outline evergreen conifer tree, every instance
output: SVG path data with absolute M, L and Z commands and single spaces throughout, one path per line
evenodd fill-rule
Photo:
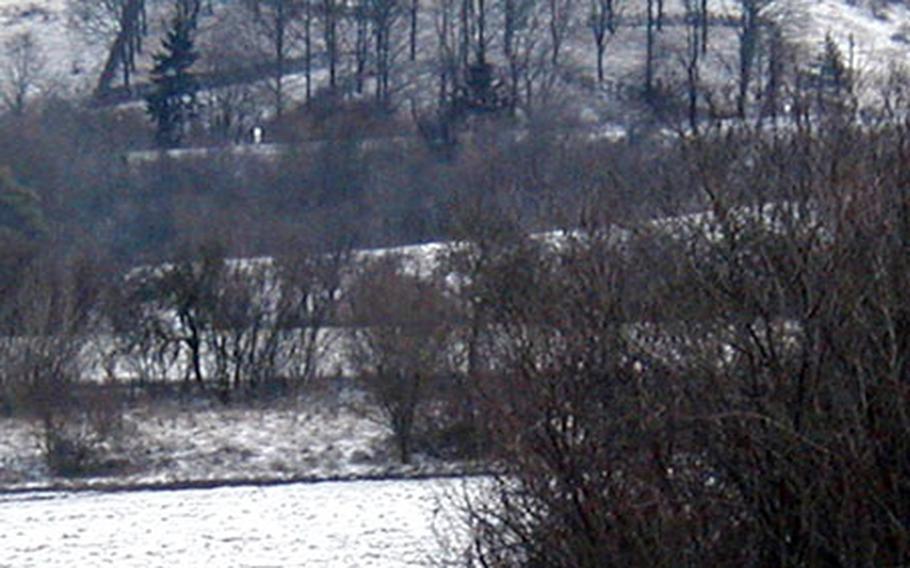
M 825 38 L 822 51 L 811 65 L 809 71 L 811 84 L 815 92 L 819 111 L 823 113 L 842 113 L 850 109 L 854 86 L 854 74 L 840 48 L 829 33 Z
M 20 184 L 15 178 L 10 168 L 3 165 L 0 169 L 0 240 L 12 236 L 17 239 L 28 240 L 38 240 L 48 232 L 48 228 L 44 215 L 39 196 L 32 190 Z
M 38 194 L 29 188 L 20 184 L 16 179 L 9 167 L 3 165 L 0 169 L 0 300 L 9 297 L 18 286 L 26 265 L 38 254 L 49 233 L 49 229 Z M 9 304 L 0 301 L 0 318 L 5 322 L 9 322 Z
M 147 112 L 156 124 L 156 142 L 161 147 L 175 147 L 180 145 L 189 122 L 195 114 L 197 84 L 195 78 L 189 70 L 199 56 L 195 50 L 193 34 L 195 27 L 195 11 L 185 2 L 177 1 L 175 7 L 175 14 L 165 37 L 162 41 L 162 50 L 154 55 L 154 66 L 151 73 L 154 89 L 147 99 Z

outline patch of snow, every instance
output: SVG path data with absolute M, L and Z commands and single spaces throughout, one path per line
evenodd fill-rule
M 454 480 L 424 480 L 302 484 L 263 488 L 249 487 L 180 491 L 103 494 L 32 494 L 0 498 L 0 550 L 4 550 L 2 562 L 21 567 L 59 567 L 108 565 L 121 567 L 220 566 L 276 566 L 377 567 L 390 568 L 435 565 L 455 565 L 459 552 L 467 543 L 464 532 L 447 523 L 439 496 L 462 484 Z M 437 536 L 445 533 L 445 546 Z

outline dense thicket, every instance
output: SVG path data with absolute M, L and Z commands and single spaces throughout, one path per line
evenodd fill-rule
M 519 234 L 493 240 L 495 223 L 476 224 L 474 244 L 489 257 L 471 277 L 481 328 L 482 361 L 496 363 L 476 370 L 476 396 L 493 437 L 502 473 L 483 496 L 469 500 L 467 515 L 476 540 L 471 562 L 485 566 L 873 566 L 905 564 L 910 556 L 910 503 L 907 402 L 910 379 L 910 305 L 907 294 L 910 197 L 907 193 L 908 124 L 900 121 L 871 126 L 840 119 L 773 132 L 740 128 L 683 142 L 684 174 L 662 183 L 692 185 L 703 195 L 703 213 L 630 226 L 595 201 L 579 230 L 551 243 Z

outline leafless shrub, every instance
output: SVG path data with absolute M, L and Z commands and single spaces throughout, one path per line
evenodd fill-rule
M 582 226 L 577 232 L 550 239 L 524 238 L 501 250 L 482 272 L 486 329 L 495 329 L 494 374 L 482 384 L 483 418 L 494 433 L 500 472 L 485 497 L 472 500 L 465 512 L 475 535 L 471 563 L 486 566 L 722 565 L 843 566 L 902 565 L 910 559 L 908 479 L 906 403 L 910 334 L 906 251 L 908 216 L 905 125 L 868 129 L 840 120 L 771 136 L 758 131 L 728 132 L 685 142 L 689 182 L 703 190 L 704 212 L 641 224 L 619 243 L 598 236 L 611 234 L 607 226 Z
M 325 253 L 296 250 L 276 257 L 240 260 L 226 259 L 217 244 L 203 247 L 175 262 L 134 271 L 128 278 L 127 291 L 116 318 L 119 323 L 120 352 L 142 379 L 167 380 L 183 378 L 186 388 L 191 384 L 202 390 L 212 388 L 224 402 L 238 395 L 257 396 L 276 389 L 282 393 L 304 386 L 317 374 L 323 356 L 332 345 L 326 329 L 333 315 L 346 257 L 346 252 Z
M 30 32 L 24 32 L 14 36 L 5 42 L 0 73 L 0 96 L 6 108 L 15 114 L 20 115 L 24 113 L 29 97 L 42 90 L 47 79 L 45 72 L 47 60 L 40 45 Z
M 356 326 L 349 348 L 351 360 L 356 363 L 362 376 L 361 382 L 378 410 L 382 422 L 390 428 L 402 463 L 409 463 L 414 449 L 415 436 L 436 384 L 450 371 L 447 343 L 449 336 L 446 300 L 435 283 L 404 272 L 398 258 L 389 256 L 364 266 L 348 295 L 351 317 Z
M 10 300 L 15 308 L 7 322 L 7 334 L 0 342 L 0 371 L 3 375 L 3 383 L 12 385 L 21 411 L 34 420 L 38 442 L 50 471 L 56 475 L 69 476 L 104 472 L 123 464 L 111 460 L 119 440 L 122 423 L 122 408 L 116 396 L 102 385 L 91 382 L 91 374 L 98 363 L 87 356 L 102 329 L 103 268 L 83 258 L 61 260 L 52 257 L 36 259 L 27 270 L 18 294 Z

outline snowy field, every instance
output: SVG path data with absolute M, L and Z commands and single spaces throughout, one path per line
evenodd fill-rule
M 474 483 L 454 480 L 427 480 L 419 481 L 373 481 L 300 484 L 262 488 L 250 487 L 178 491 L 111 493 L 33 493 L 0 497 L 0 566 L 5 567 L 172 567 L 176 566 L 235 567 L 380 567 L 451 566 L 457 564 L 457 548 L 464 548 L 464 534 L 453 529 L 451 495 Z

